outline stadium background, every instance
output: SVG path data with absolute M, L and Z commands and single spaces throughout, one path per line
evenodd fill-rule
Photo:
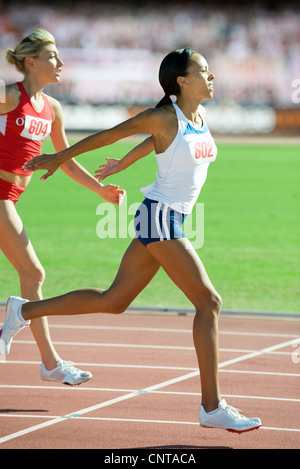
M 192 47 L 206 57 L 215 76 L 216 90 L 213 103 L 208 103 L 209 124 L 213 132 L 240 134 L 299 134 L 300 124 L 300 14 L 295 2 L 235 2 L 168 2 L 68 1 L 56 2 L 0 2 L 0 61 L 1 77 L 6 83 L 21 78 L 5 60 L 5 51 L 34 29 L 41 27 L 51 31 L 55 36 L 61 57 L 65 64 L 61 84 L 47 87 L 47 91 L 63 103 L 67 130 L 92 130 L 111 126 L 145 106 L 153 106 L 161 97 L 161 89 L 157 79 L 157 71 L 162 58 L 171 50 L 183 47 Z
M 300 264 L 299 241 L 300 214 L 299 207 L 300 61 L 300 10 L 296 3 L 264 2 L 250 3 L 224 2 L 109 2 L 75 1 L 4 2 L 0 1 L 0 79 L 8 83 L 23 78 L 5 60 L 5 51 L 34 29 L 41 27 L 53 32 L 64 65 L 61 82 L 57 85 L 47 87 L 46 91 L 60 100 L 64 111 L 66 128 L 71 143 L 86 133 L 112 126 L 145 107 L 154 106 L 163 95 L 157 78 L 160 61 L 171 50 L 187 46 L 195 49 L 205 56 L 215 76 L 215 92 L 213 101 L 204 103 L 208 111 L 208 123 L 218 145 L 220 156 L 201 194 L 201 199 L 205 204 L 205 243 L 200 255 L 217 289 L 222 294 L 224 309 L 300 312 L 299 277 Z M 47 297 L 85 286 L 110 286 L 129 239 L 101 240 L 96 236 L 98 198 L 58 172 L 48 183 L 39 183 L 40 172 L 33 176 L 30 186 L 18 204 L 18 209 L 37 253 L 46 271 L 43 293 Z M 137 305 L 189 307 L 184 296 L 160 272 L 136 301 Z M 108 181 L 127 189 L 128 205 L 142 199 L 139 187 L 152 182 L 156 169 L 154 159 L 146 159 Z M 17 274 L 2 254 L 0 260 L 0 301 L 4 302 L 9 294 L 19 294 Z M 108 156 L 122 157 L 135 143 L 129 142 L 97 151 L 79 161 L 91 172 Z M 49 144 L 45 144 L 45 151 L 53 151 Z

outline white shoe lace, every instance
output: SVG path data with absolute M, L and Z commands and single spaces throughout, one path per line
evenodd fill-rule
M 243 418 L 245 417 L 238 412 L 242 412 L 240 411 L 242 410 L 229 405 L 227 405 L 226 410 L 230 410 L 229 411 L 234 417 L 239 418 Z
M 67 361 L 61 360 L 60 364 L 60 368 L 65 371 L 74 371 L 74 370 L 78 372 L 79 370 L 73 366 L 75 364 L 71 361 Z

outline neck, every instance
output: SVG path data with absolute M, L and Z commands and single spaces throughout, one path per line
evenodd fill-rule
M 40 98 L 44 88 L 46 84 L 41 82 L 41 81 L 34 77 L 25 76 L 25 77 L 22 83 L 29 97 L 38 100 Z
M 188 100 L 183 98 L 179 96 L 177 99 L 176 103 L 187 118 L 189 120 L 194 124 L 197 124 L 199 120 L 199 109 L 200 103 L 201 102 L 190 99 Z

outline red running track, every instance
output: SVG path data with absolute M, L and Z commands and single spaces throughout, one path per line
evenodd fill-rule
M 52 339 L 61 358 L 71 360 L 81 368 L 93 372 L 93 378 L 87 383 L 73 387 L 42 381 L 39 373 L 40 359 L 38 350 L 28 327 L 19 333 L 5 362 L 0 364 L 1 375 L 0 390 L 0 449 L 106 449 L 109 458 L 113 450 L 158 449 L 165 451 L 195 451 L 206 448 L 259 449 L 295 449 L 300 447 L 299 402 L 300 320 L 232 316 L 223 314 L 220 319 L 220 382 L 222 394 L 229 404 L 238 408 L 247 416 L 259 416 L 263 422 L 260 429 L 245 434 L 234 434 L 221 430 L 201 428 L 198 423 L 198 413 L 200 401 L 200 384 L 192 338 L 192 315 L 160 314 L 134 314 L 128 312 L 118 316 L 104 314 L 67 317 L 54 317 L 49 320 Z M 0 323 L 3 323 L 5 313 L 0 311 Z

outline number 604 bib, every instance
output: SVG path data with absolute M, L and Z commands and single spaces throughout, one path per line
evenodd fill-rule
M 37 117 L 26 115 L 25 118 L 25 122 L 23 130 L 20 134 L 24 137 L 33 140 L 40 141 L 44 139 L 51 134 L 51 121 L 47 120 Z

